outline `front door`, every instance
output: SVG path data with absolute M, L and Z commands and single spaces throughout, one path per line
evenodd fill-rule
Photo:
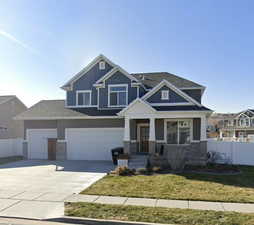
M 49 138 L 48 141 L 48 160 L 56 160 L 56 145 L 57 139 L 53 138 Z
M 142 153 L 148 153 L 149 151 L 149 126 L 140 126 L 140 147 L 139 152 Z

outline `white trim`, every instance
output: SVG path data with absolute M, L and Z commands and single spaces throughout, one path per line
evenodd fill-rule
M 57 142 L 62 143 L 67 142 L 65 139 L 58 139 Z
M 62 89 L 67 90 L 69 89 L 65 87 L 66 86 L 70 85 L 71 87 L 69 88 L 71 91 L 73 88 L 73 83 L 75 82 L 88 72 L 92 67 L 96 65 L 99 61 L 103 60 L 113 67 L 113 68 L 117 65 L 115 64 L 110 60 L 106 57 L 103 55 L 101 54 L 95 58 L 83 69 L 73 77 L 66 83 L 61 87 Z
M 193 87 L 179 88 L 181 90 L 201 90 L 201 94 L 202 96 L 206 88 L 205 86 L 200 86 L 202 87 Z
M 124 141 L 129 142 L 130 140 L 130 119 L 127 117 L 125 117 L 124 122 Z
M 105 65 L 106 65 L 105 61 L 101 60 L 99 63 L 99 70 L 105 70 Z
M 14 120 L 60 120 L 64 119 L 62 120 L 69 119 L 119 119 L 123 117 L 118 116 L 86 116 L 88 117 L 84 116 L 75 116 L 77 117 L 72 116 L 70 117 L 22 117 L 24 118 L 15 117 Z
M 190 96 L 186 94 L 178 88 L 166 80 L 162 80 L 159 84 L 155 86 L 152 90 L 145 94 L 141 99 L 144 100 L 148 99 L 150 97 L 160 89 L 161 87 L 166 86 L 171 89 L 184 98 L 188 101 L 194 103 L 194 104 L 200 106 L 198 107 L 202 107 L 202 105 L 194 99 L 190 97 Z
M 117 72 L 120 72 L 127 77 L 132 81 L 133 80 L 137 82 L 139 81 L 133 76 L 132 76 L 127 72 L 120 67 L 118 66 L 116 66 L 106 74 L 100 78 L 100 79 L 96 81 L 95 85 L 100 83 L 103 82 L 103 86 L 105 87 L 105 81 L 108 79 Z
M 137 98 L 139 98 L 140 94 L 140 87 L 138 85 L 137 90 Z
M 77 90 L 76 93 L 76 106 L 81 107 L 87 107 L 91 106 L 92 96 L 92 91 L 90 90 Z M 89 93 L 90 97 L 90 100 L 88 105 L 79 105 L 78 102 L 78 96 L 81 92 L 81 94 L 85 93 Z
M 162 90 L 161 93 L 161 100 L 169 100 L 169 90 Z
M 167 145 L 187 145 L 191 144 L 191 143 L 193 139 L 193 119 L 187 118 L 175 118 L 173 119 L 164 119 L 164 140 L 165 140 Z M 176 122 L 182 121 L 186 121 L 190 122 L 190 143 L 186 144 L 179 144 L 179 136 L 180 138 L 179 131 L 179 127 L 177 122 L 177 144 L 168 144 L 167 141 L 167 122 L 169 122 L 170 121 L 178 121 Z
M 136 98 L 135 100 L 130 103 L 130 104 L 118 113 L 119 116 L 124 115 L 125 112 L 132 107 L 138 102 L 139 102 L 146 105 L 150 107 L 150 108 L 154 113 L 157 112 L 154 108 L 153 108 L 147 103 L 141 99 L 140 98 Z
M 111 108 L 119 108 L 126 107 L 128 104 L 128 84 L 109 84 L 108 87 L 108 107 Z M 125 87 L 126 89 L 126 105 L 110 105 L 110 92 L 111 94 L 110 88 L 112 87 Z M 119 91 L 122 92 L 124 91 Z M 115 92 L 114 90 L 113 92 Z
M 180 102 L 178 103 L 147 103 L 150 104 L 152 106 L 172 106 L 187 105 L 195 105 L 193 103 L 187 102 Z
M 241 114 L 239 114 L 234 118 L 238 118 L 237 119 L 242 115 L 243 115 L 249 118 L 253 118 L 254 116 L 254 113 L 248 109 L 246 110 L 239 113 Z M 244 113 L 249 112 L 253 114 L 253 116 L 251 117 L 250 117 Z M 225 118 L 225 120 L 226 120 L 226 119 Z
M 164 140 L 156 140 L 157 143 L 165 143 L 166 145 L 166 141 Z
M 66 106 L 66 108 L 96 108 L 99 106 L 97 105 L 83 105 L 85 106 L 79 105 L 81 106 L 77 105 L 73 105 L 71 106 Z

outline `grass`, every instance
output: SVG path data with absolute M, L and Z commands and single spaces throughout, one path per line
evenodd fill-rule
M 6 157 L 0 158 L 0 165 L 8 163 L 22 160 L 24 158 L 21 156 L 13 156 L 9 157 Z
M 187 174 L 169 174 L 145 176 L 146 175 L 130 176 L 117 176 L 109 175 L 100 180 L 90 187 L 82 192 L 81 194 L 106 195 L 113 196 L 138 197 L 143 197 L 167 199 L 197 200 L 206 201 L 240 202 L 243 203 L 254 203 L 254 167 L 241 166 L 242 173 L 237 175 L 219 175 L 197 174 L 185 173 Z
M 68 216 L 84 217 L 91 218 L 104 219 L 115 220 L 132 221 L 143 222 L 160 223 L 164 223 L 188 225 L 254 225 L 254 214 L 247 214 L 231 212 L 203 211 L 205 210 L 178 209 L 158 208 L 151 207 L 131 206 L 105 205 L 101 204 L 89 203 L 67 203 L 65 209 L 65 214 Z

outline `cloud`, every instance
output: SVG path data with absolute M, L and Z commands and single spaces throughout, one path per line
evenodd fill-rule
M 19 40 L 9 33 L 6 32 L 0 29 L 0 36 L 2 36 L 17 44 L 27 50 L 28 50 L 34 54 L 39 54 L 39 52 L 33 48 L 23 42 Z

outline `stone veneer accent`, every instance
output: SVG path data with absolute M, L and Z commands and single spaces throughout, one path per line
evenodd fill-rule
M 155 154 L 156 152 L 156 142 L 154 141 L 149 141 L 149 154 Z
M 28 159 L 28 142 L 26 141 L 25 140 L 22 144 L 23 157 L 24 159 Z
M 56 160 L 66 160 L 67 158 L 67 145 L 66 141 L 57 141 L 56 146 Z
M 207 156 L 207 142 L 205 141 L 202 141 L 198 142 L 192 143 L 189 145 L 169 145 L 158 143 L 156 145 L 157 154 L 151 154 L 150 158 L 152 165 L 157 166 L 169 166 L 168 157 L 172 157 L 168 152 L 173 149 L 175 150 L 175 151 L 180 149 L 185 151 L 185 157 L 186 165 L 204 165 L 206 164 Z M 159 155 L 161 145 L 164 145 L 164 148 L 163 155 Z

